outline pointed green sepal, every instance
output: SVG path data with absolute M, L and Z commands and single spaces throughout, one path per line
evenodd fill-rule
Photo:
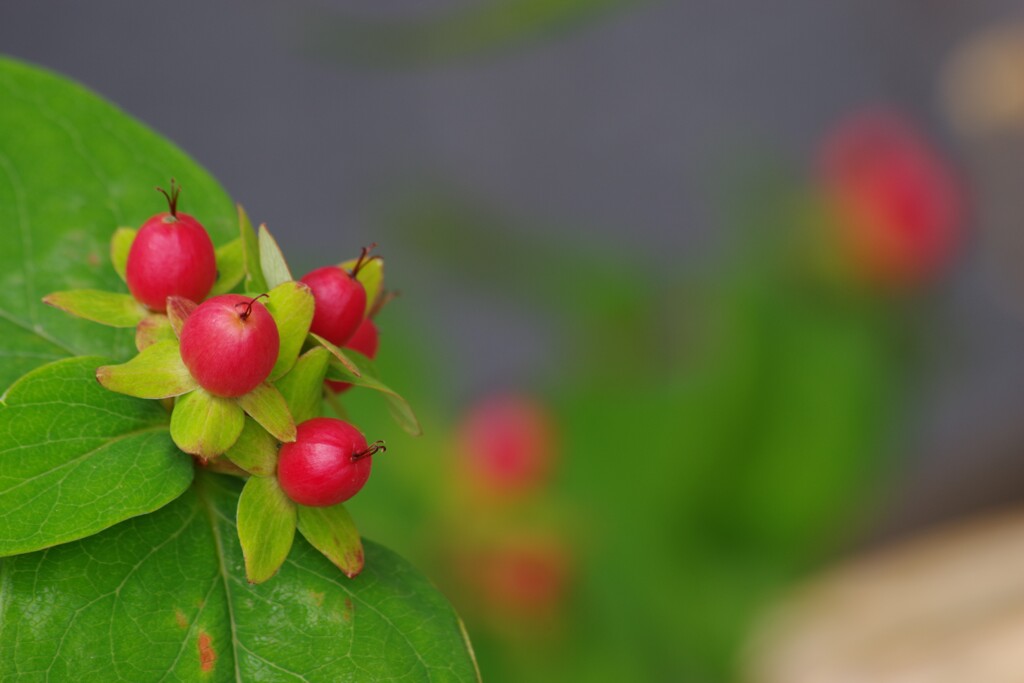
M 381 381 L 375 365 L 372 360 L 360 353 L 351 349 L 347 349 L 346 353 L 348 360 L 356 365 L 360 371 L 359 375 L 352 373 L 339 362 L 337 358 L 331 360 L 327 374 L 326 379 L 334 381 L 341 381 L 381 392 L 387 400 L 392 417 L 404 430 L 413 435 L 420 435 L 422 430 L 413 410 L 405 399 Z
M 261 477 L 274 476 L 276 469 L 279 445 L 278 441 L 261 426 L 250 417 L 245 417 L 243 430 L 234 444 L 224 455 L 234 464 L 253 475 Z
M 239 203 L 237 206 L 245 272 L 245 289 L 249 291 L 264 292 L 269 289 L 260 264 L 260 255 L 258 239 L 247 213 Z
M 305 283 L 289 281 L 272 288 L 265 300 L 265 306 L 274 319 L 279 332 L 280 346 L 278 358 L 269 376 L 270 381 L 274 381 L 287 373 L 295 363 L 308 334 L 314 311 L 314 299 L 310 289 Z
M 101 385 L 112 391 L 140 398 L 157 399 L 178 396 L 195 389 L 198 385 L 183 363 L 177 341 L 169 340 L 158 342 L 147 347 L 131 360 L 123 364 L 102 366 L 96 370 L 96 376 Z
M 242 550 L 248 582 L 255 584 L 262 583 L 275 575 L 287 557 L 293 542 L 296 526 L 296 505 L 287 497 L 274 477 L 252 477 L 247 480 L 239 499 L 237 511 L 237 530 Z
M 264 382 L 248 393 L 235 399 L 243 410 L 279 441 L 284 443 L 296 441 L 296 426 L 285 399 L 275 387 Z
M 169 319 L 165 314 L 151 313 L 140 322 L 136 328 L 135 340 L 136 348 L 140 351 L 160 341 L 175 341 L 177 338 L 174 332 Z
M 242 239 L 240 237 L 216 249 L 217 279 L 210 293 L 211 296 L 222 294 L 229 292 L 239 284 L 245 276 L 245 256 Z
M 198 307 L 196 303 L 186 298 L 175 296 L 169 296 L 167 299 L 167 316 L 176 338 L 180 338 L 182 329 L 186 320 L 195 310 Z
M 336 361 L 349 373 L 358 377 L 362 373 L 355 363 L 348 357 L 347 352 L 321 336 L 314 333 L 310 333 L 310 337 L 330 352 Z
M 360 535 L 343 503 L 328 507 L 317 507 L 297 506 L 297 523 L 298 529 L 308 542 L 318 550 L 350 578 L 357 576 L 362 570 L 364 565 L 364 553 Z
M 129 251 L 137 233 L 137 229 L 126 227 L 119 227 L 114 233 L 111 240 L 110 249 L 110 254 L 112 265 L 122 281 L 126 281 L 126 269 Z
M 42 302 L 78 317 L 112 327 L 127 328 L 136 326 L 147 316 L 147 310 L 134 299 L 131 295 L 100 290 L 85 289 L 54 292 L 45 296 Z
M 284 397 L 297 424 L 319 416 L 321 412 L 324 382 L 330 357 L 329 351 L 321 347 L 311 349 L 299 357 L 291 371 L 274 384 Z
M 245 420 L 244 411 L 231 399 L 216 396 L 200 388 L 180 397 L 176 402 L 171 416 L 170 431 L 174 443 L 184 452 L 209 460 L 224 453 L 234 445 L 242 432 Z
M 365 315 L 369 315 L 382 293 L 384 276 L 384 262 L 382 257 L 372 256 L 365 261 L 356 274 L 356 278 L 364 287 L 366 294 L 366 311 Z M 357 258 L 340 263 L 339 267 L 347 271 L 351 272 L 358 262 Z
M 279 246 L 264 224 L 260 225 L 258 233 L 260 264 L 267 286 L 273 288 L 283 283 L 294 280 Z

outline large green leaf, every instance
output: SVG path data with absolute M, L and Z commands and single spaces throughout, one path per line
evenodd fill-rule
M 237 236 L 237 218 L 234 206 L 219 185 L 181 151 L 89 91 L 40 69 L 0 57 L 0 233 L 5 237 L 0 261 L 0 387 L 5 387 L 30 369 L 62 357 L 79 354 L 98 354 L 124 360 L 133 353 L 132 332 L 109 329 L 43 305 L 41 298 L 52 291 L 88 288 L 124 292 L 128 291 L 110 263 L 110 241 L 118 226 L 139 226 L 148 216 L 167 209 L 164 200 L 153 188 L 176 177 L 183 187 L 182 208 L 202 221 L 217 245 Z
M 167 415 L 159 403 L 133 398 L 105 390 L 95 381 L 95 368 L 103 362 L 102 358 L 83 357 L 58 361 L 29 373 L 9 389 L 0 408 L 0 546 L 0 556 L 28 552 L 94 534 L 128 518 L 157 509 L 183 493 L 193 477 L 192 460 L 174 447 L 167 433 Z
M 299 537 L 287 561 L 273 580 L 254 586 L 247 583 L 234 521 L 241 483 L 226 476 L 203 474 L 184 496 L 156 513 L 126 522 L 92 538 L 39 553 L 5 559 L 0 570 L 4 588 L 0 595 L 0 679 L 5 681 L 54 680 L 89 682 L 184 680 L 235 681 L 476 681 L 479 677 L 459 620 L 443 597 L 407 563 L 376 544 L 366 543 L 367 567 L 357 579 L 346 579 L 329 561 Z

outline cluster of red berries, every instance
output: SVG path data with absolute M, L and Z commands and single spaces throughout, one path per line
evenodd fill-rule
M 170 193 L 158 188 L 167 198 L 169 211 L 149 217 L 136 234 L 127 255 L 125 279 L 132 297 L 154 314 L 168 313 L 168 303 L 187 299 L 189 311 L 178 333 L 181 359 L 196 383 L 215 397 L 232 398 L 244 396 L 267 381 L 278 360 L 281 344 L 277 320 L 261 301 L 267 294 L 252 297 L 240 294 L 223 294 L 206 299 L 217 280 L 217 259 L 211 239 L 199 220 L 176 209 L 181 188 L 172 182 Z M 296 503 L 309 506 L 331 506 L 351 498 L 363 487 L 370 473 L 372 455 L 383 448 L 381 441 L 370 446 L 358 429 L 343 420 L 316 417 L 297 425 L 295 440 L 281 445 L 276 475 L 283 491 Z M 376 354 L 378 342 L 377 329 L 367 314 L 367 292 L 356 275 L 370 257 L 366 248 L 352 270 L 330 265 L 310 272 L 301 281 L 312 291 L 314 310 L 310 331 L 341 347 L 346 345 L 371 358 Z M 335 392 L 349 388 L 347 384 L 328 381 L 327 386 Z

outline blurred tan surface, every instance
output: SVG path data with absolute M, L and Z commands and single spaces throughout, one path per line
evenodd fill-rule
M 1024 681 L 1024 511 L 1020 510 L 942 529 L 840 566 L 805 584 L 771 612 L 753 638 L 748 654 L 745 682 L 752 683 L 1017 683 Z

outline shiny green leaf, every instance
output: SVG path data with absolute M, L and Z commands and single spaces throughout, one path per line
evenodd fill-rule
M 158 403 L 131 398 L 104 390 L 94 380 L 94 370 L 103 360 L 90 356 L 58 361 L 35 370 L 16 382 L 6 393 L 0 409 L 0 537 L 0 555 L 24 553 L 88 536 L 130 517 L 153 511 L 174 499 L 187 488 L 194 472 L 190 459 L 175 448 L 167 434 L 167 414 Z
M 258 585 L 247 584 L 235 520 L 241 482 L 226 476 L 200 473 L 194 486 L 173 503 L 150 515 L 132 519 L 89 539 L 2 561 L 3 591 L 0 595 L 0 681 L 44 680 L 101 683 L 175 681 L 307 681 L 311 683 L 410 681 L 465 683 L 480 680 L 460 621 L 444 597 L 406 562 L 376 544 L 366 542 L 366 569 L 351 581 L 300 537 L 274 580 Z
M 167 206 L 153 188 L 175 177 L 186 188 L 181 197 L 182 210 L 200 218 L 216 243 L 235 237 L 237 222 L 234 206 L 221 187 L 206 172 L 173 145 L 79 85 L 23 63 L 0 57 L 0 233 L 5 238 L 0 256 L 0 348 L 0 389 L 33 368 L 70 355 L 96 354 L 122 362 L 135 352 L 132 331 L 101 327 L 44 305 L 41 299 L 47 292 L 80 289 L 124 291 L 124 283 L 110 263 L 111 237 L 119 226 L 137 226 Z

